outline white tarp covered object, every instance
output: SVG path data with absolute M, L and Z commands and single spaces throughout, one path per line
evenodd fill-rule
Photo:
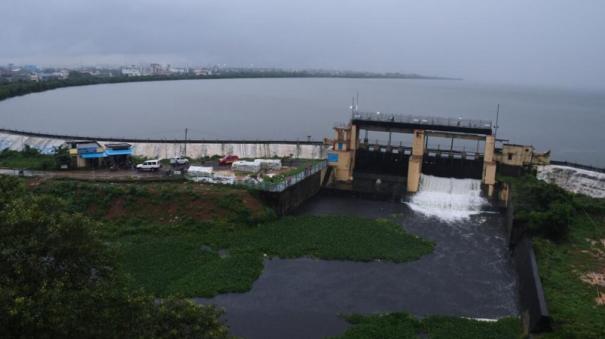
M 190 166 L 188 169 L 188 174 L 191 176 L 202 176 L 204 177 L 213 175 L 213 169 L 212 167 L 200 166 Z
M 281 169 L 282 165 L 280 159 L 255 159 L 254 162 L 260 164 L 261 168 L 264 169 L 273 170 L 277 170 Z
M 282 168 L 281 160 L 277 159 L 256 159 L 252 161 L 247 161 L 243 160 L 235 161 L 232 165 L 232 169 L 236 171 L 252 173 L 258 173 L 261 169 L 266 170 L 278 170 Z
M 256 173 L 260 171 L 261 167 L 261 163 L 254 161 L 246 161 L 241 160 L 233 162 L 232 166 L 232 170 L 242 172 L 252 173 Z

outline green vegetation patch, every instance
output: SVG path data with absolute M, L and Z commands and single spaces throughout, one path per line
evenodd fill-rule
M 596 199 L 585 196 L 568 193 L 555 186 L 528 176 L 509 180 L 513 185 L 513 201 L 515 205 L 515 222 L 520 218 L 521 220 L 535 211 L 544 211 L 548 214 L 562 213 L 556 210 L 564 203 L 563 210 L 571 213 L 564 212 L 567 228 L 564 238 L 552 237 L 548 227 L 560 227 L 562 220 L 558 220 L 556 225 L 546 222 L 540 224 L 541 231 L 533 233 L 533 244 L 535 250 L 548 307 L 553 320 L 554 332 L 543 334 L 543 338 L 602 338 L 605 334 L 605 306 L 597 303 L 596 298 L 605 293 L 605 287 L 588 283 L 588 273 L 605 274 L 605 199 Z
M 129 288 L 127 277 L 123 274 L 113 253 L 99 233 L 103 226 L 81 214 L 67 211 L 65 202 L 53 196 L 33 194 L 24 184 L 24 180 L 0 175 L 0 337 L 7 338 L 228 338 L 228 327 L 221 321 L 222 311 L 212 306 L 200 306 L 190 300 L 171 298 L 159 300 L 139 289 Z
M 588 214 L 583 213 L 575 218 L 570 228 L 569 240 L 561 244 L 542 238 L 534 238 L 534 246 L 539 265 L 541 278 L 545 292 L 549 310 L 554 321 L 554 332 L 543 336 L 547 338 L 602 338 L 605 333 L 605 305 L 598 305 L 596 298 L 605 294 L 605 287 L 590 283 L 589 274 L 605 274 L 605 239 L 605 213 L 599 215 L 594 213 Z M 577 200 L 590 199 L 585 197 L 574 197 Z M 602 205 L 605 211 L 605 201 L 601 200 Z
M 573 201 L 573 196 L 558 186 L 549 184 L 538 180 L 532 176 L 526 176 L 518 178 L 502 178 L 513 186 L 513 198 L 515 210 L 515 227 L 521 227 L 527 230 L 530 235 L 551 239 L 557 241 L 563 241 L 567 238 L 569 231 L 569 226 L 577 213 L 577 209 L 578 205 Z
M 358 315 L 346 316 L 347 321 L 352 325 L 343 335 L 333 338 L 348 339 L 361 339 L 372 338 L 391 339 L 420 338 L 443 339 L 465 339 L 470 338 L 479 339 L 483 338 L 496 339 L 516 339 L 521 338 L 521 324 L 519 319 L 510 317 L 501 319 L 497 321 L 481 321 L 470 319 L 447 316 L 433 316 L 420 320 L 415 318 L 407 313 L 393 313 L 389 314 L 369 315 L 368 316 Z
M 20 169 L 43 170 L 56 169 L 56 160 L 54 155 L 41 154 L 37 149 L 26 146 L 23 151 L 17 151 L 6 149 L 0 151 L 0 167 Z
M 384 260 L 399 262 L 414 260 L 432 251 L 432 243 L 407 233 L 399 225 L 389 221 L 348 217 L 320 216 L 288 217 L 255 226 L 238 225 L 225 223 L 179 225 L 169 228 L 161 225 L 148 227 L 132 224 L 130 228 L 113 229 L 111 235 L 120 253 L 125 269 L 132 274 L 135 283 L 160 296 L 176 294 L 194 297 L 199 296 L 209 297 L 221 293 L 247 291 L 262 272 L 264 256 L 286 258 L 310 256 L 322 259 L 363 261 Z
M 58 196 L 64 200 L 67 210 L 73 213 L 83 213 L 100 221 L 102 238 L 117 251 L 121 265 L 131 277 L 131 287 L 142 287 L 157 296 L 179 295 L 190 297 L 208 297 L 227 292 L 246 292 L 261 274 L 265 257 L 293 258 L 310 257 L 332 260 L 375 261 L 404 262 L 417 259 L 433 250 L 433 243 L 405 232 L 400 225 L 386 219 L 382 220 L 332 216 L 291 216 L 276 220 L 275 214 L 251 193 L 242 189 L 188 183 L 157 183 L 139 184 L 91 183 L 63 180 L 52 180 L 35 184 L 34 192 L 45 195 Z
M 35 192 L 60 197 L 68 203 L 68 208 L 73 212 L 84 213 L 92 217 L 107 220 L 119 225 L 136 223 L 141 224 L 186 224 L 198 221 L 209 221 L 220 220 L 233 223 L 252 224 L 273 219 L 275 216 L 272 210 L 262 204 L 252 193 L 241 189 L 217 185 L 201 185 L 196 183 L 186 182 L 138 183 L 94 183 L 69 180 L 49 180 L 36 185 Z

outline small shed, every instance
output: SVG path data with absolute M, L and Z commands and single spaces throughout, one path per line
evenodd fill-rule
M 129 168 L 131 167 L 132 145 L 125 143 L 106 143 L 105 146 L 105 153 L 107 165 L 111 168 Z

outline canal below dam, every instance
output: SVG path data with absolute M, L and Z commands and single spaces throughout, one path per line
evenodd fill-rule
M 421 212 L 414 211 L 407 203 L 369 200 L 328 192 L 322 192 L 303 205 L 296 213 L 316 215 L 351 215 L 369 218 L 392 218 L 408 232 L 436 242 L 434 251 L 416 261 L 400 264 L 385 262 L 373 262 L 327 261 L 310 258 L 288 259 L 266 259 L 263 272 L 250 291 L 242 294 L 223 294 L 210 299 L 198 298 L 198 302 L 215 304 L 226 309 L 226 319 L 234 335 L 250 338 L 319 338 L 343 333 L 349 325 L 338 315 L 356 313 L 377 313 L 406 311 L 420 317 L 433 314 L 485 318 L 498 318 L 518 315 L 516 276 L 511 263 L 501 215 L 484 206 L 479 209 L 477 204 L 471 201 L 472 213 L 445 218 L 433 216 L 425 210 Z M 450 205 L 444 200 L 443 206 L 433 205 L 437 209 L 459 209 L 461 197 L 453 198 L 458 202 Z M 437 185 L 433 182 L 432 187 L 441 187 L 448 184 Z M 448 192 L 440 192 L 442 198 Z M 470 192 L 469 199 L 475 199 Z

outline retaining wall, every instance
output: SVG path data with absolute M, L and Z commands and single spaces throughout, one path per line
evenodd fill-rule
M 539 270 L 532 244 L 528 237 L 524 237 L 515 247 L 513 251 L 513 257 L 514 263 L 518 276 L 519 293 L 522 317 L 524 326 L 527 332 L 536 333 L 547 331 L 551 329 L 551 320 L 547 306 L 541 281 L 539 275 Z
M 244 158 L 292 157 L 310 159 L 322 159 L 326 157 L 327 147 L 321 142 L 315 141 L 231 140 L 187 140 L 187 149 L 186 156 L 196 158 L 207 156 L 234 154 Z M 133 155 L 150 158 L 170 158 L 181 154 L 184 150 L 185 140 L 153 140 L 110 138 L 101 138 L 33 133 L 17 131 L 0 130 L 0 149 L 22 150 L 27 145 L 38 149 L 44 153 L 52 153 L 55 147 L 60 147 L 66 140 L 94 140 L 103 144 L 107 143 L 124 142 L 130 143 L 133 148 Z
M 322 176 L 326 175 L 327 171 L 323 170 L 311 175 L 303 180 L 294 185 L 289 187 L 283 191 L 277 192 L 259 191 L 259 193 L 264 200 L 275 210 L 278 215 L 282 216 L 293 210 L 320 191 L 322 182 Z
M 500 208 L 503 216 L 503 221 L 511 251 L 513 263 L 517 276 L 519 299 L 524 330 L 525 333 L 538 333 L 547 331 L 551 329 L 551 320 L 539 274 L 539 269 L 531 241 L 527 235 L 525 229 L 515 224 L 514 219 L 514 205 L 512 201 L 512 189 L 508 184 L 500 182 L 496 187 L 497 196 L 499 197 L 497 204 Z M 501 194 L 504 190 L 507 194 Z

